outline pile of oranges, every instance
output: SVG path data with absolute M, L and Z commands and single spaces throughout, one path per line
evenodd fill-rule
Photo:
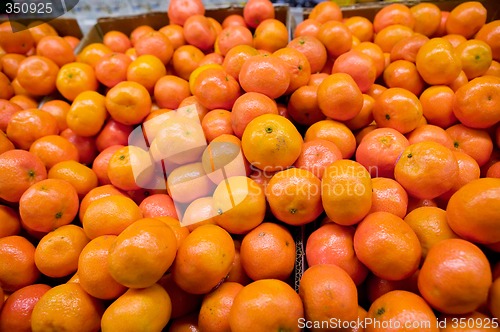
M 500 20 L 487 23 L 487 11 L 480 2 L 463 2 L 448 12 L 431 3 L 385 5 L 372 20 L 358 16 L 346 18 L 334 1 L 320 2 L 292 31 L 275 17 L 275 8 L 269 0 L 248 0 L 241 14 L 228 15 L 221 23 L 206 15 L 202 0 L 170 0 L 169 24 L 157 30 L 143 24 L 128 34 L 109 30 L 100 42 L 78 47 L 79 39 L 59 35 L 49 23 L 35 24 L 14 33 L 10 22 L 0 23 L 0 331 L 298 331 L 302 329 L 352 331 L 499 331 L 500 298 Z M 207 148 L 175 154 L 175 167 L 141 168 L 140 175 L 133 170 L 140 163 L 201 141 Z M 306 270 L 296 264 L 295 229 L 308 229 L 305 245 Z M 164 126 L 176 113 L 198 121 L 198 125 Z M 149 150 L 128 142 L 143 129 Z M 243 157 L 238 169 L 226 167 L 237 156 Z M 293 288 L 295 271 L 300 278 L 297 291 Z M 155 143 L 168 138 L 167 147 Z

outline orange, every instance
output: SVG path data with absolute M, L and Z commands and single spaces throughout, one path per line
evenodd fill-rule
M 418 295 L 418 287 L 417 283 L 419 270 L 418 270 L 409 277 L 401 280 L 389 280 L 378 277 L 373 274 L 370 274 L 367 279 L 365 285 L 366 293 L 366 299 L 369 303 L 373 303 L 377 299 L 383 295 L 392 291 L 398 290 L 399 291 L 407 291 Z
M 126 291 L 126 287 L 114 280 L 107 268 L 108 264 L 109 250 L 116 239 L 116 235 L 104 235 L 92 239 L 83 249 L 77 260 L 79 283 L 84 290 L 92 296 L 101 299 L 115 299 Z
M 301 153 L 294 164 L 295 167 L 309 171 L 317 177 L 321 179 L 327 166 L 333 162 L 342 159 L 342 153 L 335 143 L 319 138 L 305 142 L 302 146 Z
M 97 176 L 89 167 L 77 162 L 73 160 L 66 161 L 62 161 L 56 164 L 49 170 L 48 174 L 48 178 L 64 180 L 70 183 L 76 190 L 80 198 L 83 198 L 87 193 L 98 185 L 98 181 Z
M 417 96 L 413 93 L 405 89 L 395 87 L 397 88 L 389 88 L 381 93 L 379 97 L 375 99 L 375 102 L 373 108 L 373 116 L 376 123 L 379 127 L 385 127 L 392 128 L 403 134 L 405 134 L 413 130 L 419 125 L 423 115 L 422 106 Z
M 318 32 L 320 27 L 323 24 L 316 19 L 307 18 L 302 21 L 296 25 L 295 29 L 293 32 L 293 37 L 295 38 L 303 36 L 310 36 L 317 37 Z
M 266 201 L 265 194 L 261 187 L 253 179 L 242 176 L 232 176 L 220 182 L 213 194 L 213 208 L 217 214 L 213 220 L 221 227 L 232 234 L 241 234 L 246 233 L 260 224 L 264 220 L 266 209 Z
M 465 73 L 468 79 L 470 80 L 486 73 L 492 62 L 492 51 L 490 46 L 486 42 L 479 40 L 470 40 L 462 43 L 456 48 L 456 51 L 460 56 L 462 64 L 462 69 Z
M 376 70 L 376 76 L 379 77 L 385 69 L 385 60 L 384 53 L 381 48 L 377 44 L 370 42 L 363 42 L 353 47 L 353 50 L 358 51 L 362 53 L 371 57 L 374 62 Z M 369 88 L 371 89 L 377 85 L 373 85 Z
M 123 53 L 131 47 L 131 42 L 128 36 L 122 32 L 116 30 L 112 30 L 105 33 L 103 37 L 103 44 L 105 45 L 114 52 Z
M 183 27 L 180 25 L 171 23 L 160 28 L 158 31 L 164 34 L 170 41 L 174 49 L 175 50 L 181 46 L 186 44 L 186 42 L 183 33 Z
M 324 139 L 333 142 L 340 149 L 343 158 L 350 158 L 354 153 L 356 149 L 356 140 L 354 135 L 352 132 L 344 123 L 328 119 L 319 121 L 311 125 L 307 130 L 304 137 L 304 141 L 307 142 L 314 139 Z
M 457 49 L 459 45 L 460 45 L 466 41 L 468 40 L 463 36 L 459 34 L 448 34 L 446 35 L 441 38 L 448 40 L 452 45 L 455 49 Z
M 36 155 L 43 161 L 45 166 L 49 169 L 59 162 L 68 160 L 79 161 L 79 154 L 77 148 L 70 142 L 66 139 L 58 135 L 47 135 L 36 140 L 30 147 L 29 151 L 35 155 Z
M 305 270 L 300 280 L 299 289 L 299 294 L 304 306 L 305 319 L 312 322 L 331 321 L 342 323 L 350 322 L 356 320 L 358 313 L 358 295 L 356 287 L 349 274 L 340 267 L 332 264 L 321 264 L 312 266 Z
M 418 72 L 415 64 L 409 61 L 405 60 L 397 60 L 390 63 L 385 69 L 383 75 L 384 80 L 388 88 L 394 88 L 396 87 L 405 89 L 411 92 L 418 97 L 425 87 L 425 83 Z
M 493 164 L 487 169 L 486 177 L 499 178 L 500 178 L 500 161 L 499 163 L 498 161 Z
M 51 287 L 45 284 L 32 284 L 16 291 L 9 295 L 4 304 L 0 316 L 0 329 L 7 331 L 31 331 L 31 316 L 33 308 L 36 304 L 42 295 L 46 293 Z
M 248 92 L 257 92 L 262 93 L 273 99 L 277 98 L 285 94 L 290 84 L 291 76 L 283 59 L 276 56 L 264 56 L 261 55 L 248 58 L 242 65 L 239 74 L 238 79 L 242 89 Z
M 14 113 L 21 110 L 23 109 L 18 105 L 17 104 L 5 99 L 0 99 L 0 130 L 4 131 L 5 132 L 9 121 Z
M 19 201 L 19 210 L 23 227 L 35 231 L 45 233 L 52 231 L 61 226 L 66 225 L 72 222 L 78 212 L 79 204 L 78 195 L 75 189 L 69 182 L 58 179 L 46 179 L 32 185 L 24 192 Z M 43 210 L 38 209 L 43 206 Z
M 177 240 L 174 233 L 170 227 L 160 220 L 149 218 L 144 218 L 134 222 L 122 231 L 114 241 L 109 248 L 109 255 L 107 261 L 108 270 L 112 277 L 119 283 L 130 288 L 143 288 L 150 287 L 159 280 L 172 264 L 174 260 L 177 249 Z
M 455 50 L 450 42 L 442 38 L 433 38 L 420 47 L 416 57 L 416 66 L 419 73 L 425 82 L 431 85 L 449 85 L 459 76 L 462 66 L 459 54 Z
M 12 53 L 10 53 L 3 55 L 0 59 L 0 64 L 2 65 L 2 69 L 3 73 L 4 74 L 12 81 L 16 78 L 19 66 L 19 64 L 27 57 L 24 55 Z
M 332 74 L 339 73 L 345 73 L 350 75 L 355 81 L 362 93 L 367 92 L 370 87 L 375 81 L 377 75 L 375 62 L 370 56 L 358 50 L 354 49 L 341 55 L 335 59 L 332 69 Z
M 127 81 L 131 81 L 142 85 L 151 93 L 153 92 L 155 84 L 159 79 L 167 74 L 165 66 L 156 56 L 147 54 L 139 56 L 129 64 L 126 75 Z
M 146 288 L 138 289 L 129 289 L 122 295 L 115 300 L 105 311 L 102 317 L 101 324 L 102 331 L 122 331 L 127 329 L 136 330 L 143 328 L 147 325 L 151 329 L 157 331 L 161 331 L 167 324 L 170 319 L 172 308 L 172 303 L 169 295 L 159 284 L 154 284 Z
M 47 112 L 51 114 L 56 118 L 58 125 L 59 131 L 61 132 L 67 128 L 66 117 L 67 113 L 70 108 L 70 104 L 63 100 L 53 99 L 54 100 L 47 101 L 41 105 L 39 109 Z
M 151 111 L 151 98 L 146 88 L 140 84 L 135 82 L 120 82 L 108 91 L 105 98 L 105 107 L 113 119 L 123 124 L 132 125 L 140 123 Z
M 358 38 L 360 42 L 372 41 L 374 34 L 373 28 L 373 24 L 368 18 L 361 16 L 352 16 L 344 20 L 344 24 L 347 26 L 354 36 Z
M 198 321 L 199 327 L 204 331 L 213 331 L 215 332 L 229 330 L 229 315 L 233 301 L 236 296 L 243 287 L 241 284 L 234 282 L 225 282 L 214 291 L 205 296 L 201 305 Z
M 466 76 L 464 71 L 462 70 L 459 75 L 449 86 L 454 91 L 455 91 L 459 88 L 464 85 L 468 82 L 468 80 Z
M 110 182 L 119 189 L 126 190 L 137 190 L 141 188 L 141 185 L 146 184 L 152 179 L 154 170 L 151 165 L 150 155 L 145 151 L 138 147 L 132 145 L 128 146 L 125 146 L 115 151 L 110 159 L 107 171 Z
M 439 143 L 448 148 L 453 149 L 453 141 L 450 135 L 442 128 L 434 125 L 425 124 L 421 125 L 407 135 L 408 140 L 410 144 L 413 144 L 425 141 L 433 141 Z
M 500 77 L 500 63 L 494 60 L 493 60 L 490 66 L 484 75 L 488 75 Z
M 63 277 L 75 273 L 78 267 L 78 261 L 80 254 L 89 241 L 82 228 L 72 224 L 62 226 L 47 234 L 40 240 L 36 247 L 34 259 L 38 270 L 45 275 L 54 278 Z
M 272 279 L 286 280 L 292 274 L 295 262 L 295 242 L 290 232 L 283 226 L 266 222 L 258 226 L 244 236 L 241 243 L 240 256 L 242 266 L 247 275 L 253 280 Z M 266 264 L 272 260 L 273 264 Z
M 183 25 L 183 31 L 184 37 L 187 43 L 196 47 L 203 51 L 208 51 L 213 48 L 217 35 L 217 34 L 209 19 L 202 14 L 196 14 L 188 17 L 185 21 Z
M 6 134 L 2 131 L 0 131 L 0 154 L 7 151 L 15 149 L 15 147 L 13 143 L 8 139 Z
M 275 173 L 269 182 L 266 188 L 266 198 L 269 203 L 271 211 L 276 218 L 290 225 L 299 226 L 310 222 L 316 219 L 323 211 L 320 188 L 321 184 L 321 180 L 308 170 L 297 168 L 292 168 Z
M 394 178 L 394 169 L 396 162 L 401 154 L 409 145 L 409 143 L 406 137 L 396 130 L 391 128 L 377 128 L 369 133 L 367 133 L 358 145 L 356 152 L 356 161 L 363 165 L 368 170 L 372 177 L 379 177 Z
M 188 80 L 192 72 L 199 66 L 201 61 L 204 57 L 204 53 L 198 48 L 192 45 L 182 45 L 175 50 L 172 57 L 171 62 L 175 73 L 181 78 Z
M 421 248 L 419 240 L 417 236 L 410 226 L 403 221 L 404 220 L 389 212 L 381 211 L 368 214 L 358 226 L 354 235 L 354 249 L 358 258 L 372 273 L 381 278 L 389 280 L 401 280 L 410 277 L 417 269 L 419 265 L 421 257 Z
M 320 109 L 317 98 L 318 86 L 309 85 L 305 86 L 302 86 L 293 92 L 288 100 L 287 109 L 287 113 L 292 120 L 298 124 L 303 125 L 311 125 L 316 122 L 325 119 L 326 117 Z
M 453 231 L 463 238 L 477 243 L 492 244 L 500 241 L 496 223 L 496 219 L 492 216 L 497 213 L 497 202 L 499 198 L 499 191 L 500 179 L 492 178 L 484 178 L 482 179 L 476 179 L 463 186 L 456 192 L 450 198 L 446 209 L 448 222 Z M 471 199 L 477 196 L 477 199 Z
M 64 38 L 71 46 L 74 52 L 77 48 L 77 47 L 80 43 L 80 38 L 74 37 L 75 36 L 66 35 L 68 36 L 63 36 L 63 40 Z
M 445 239 L 436 244 L 429 250 L 418 277 L 418 288 L 424 299 L 435 309 L 447 314 L 464 314 L 475 310 L 487 300 L 488 292 L 492 282 L 492 275 L 490 265 L 485 255 L 477 246 L 470 242 L 462 239 Z M 457 264 L 462 268 L 456 269 Z
M 245 271 L 242 265 L 241 258 L 240 248 L 241 248 L 241 240 L 234 240 L 235 248 L 235 256 L 232 267 L 227 277 L 225 282 L 236 282 L 244 286 L 248 285 L 252 280 L 248 276 Z
M 429 37 L 433 36 L 437 31 L 440 25 L 441 21 L 442 14 L 440 8 L 436 4 L 432 3 L 420 3 L 410 7 L 410 11 L 415 20 L 415 23 L 413 29 L 415 33 L 419 33 Z
M 243 8 L 243 13 L 242 13 L 244 21 L 248 27 L 252 28 L 256 28 L 261 22 L 267 19 L 273 19 L 275 16 L 275 10 L 271 1 L 265 0 L 253 0 L 246 3 Z
M 424 141 L 418 143 L 412 144 L 405 149 L 396 164 L 394 172 L 395 179 L 405 188 L 410 195 L 423 199 L 431 199 L 435 198 L 449 190 L 453 185 L 458 176 L 458 164 L 455 156 L 451 150 L 440 144 L 432 141 Z
M 311 67 L 309 61 L 306 56 L 299 51 L 295 49 L 288 47 L 284 47 L 274 52 L 273 55 L 278 57 L 284 60 L 287 69 L 290 73 L 290 84 L 284 94 L 291 94 L 299 88 L 303 86 L 307 85 L 311 75 Z
M 393 3 L 386 6 L 382 8 L 376 13 L 373 22 L 374 33 L 378 33 L 386 27 L 391 25 L 395 25 L 397 24 L 406 26 L 413 29 L 415 24 L 415 19 L 409 7 L 404 4 Z
M 491 48 L 493 57 L 496 61 L 500 61 L 500 45 L 498 41 L 498 36 L 500 32 L 500 20 L 495 20 L 486 24 L 482 27 L 480 29 L 477 33 L 474 38 L 478 40 L 481 40 L 487 43 Z
M 209 224 L 216 224 L 215 217 L 217 213 L 214 207 L 214 201 L 213 197 L 209 196 L 197 198 L 191 202 L 185 204 L 188 204 L 184 211 L 180 213 L 182 215 L 181 224 L 185 227 L 191 232 L 195 229 L 202 225 Z
M 246 23 L 242 15 L 238 14 L 231 14 L 229 15 L 223 19 L 222 23 L 222 27 L 225 28 L 229 26 L 246 26 Z
M 205 116 L 209 111 L 206 107 L 203 106 L 195 96 L 190 95 L 182 100 L 180 103 L 177 111 L 181 111 L 179 113 L 187 115 L 190 115 L 190 112 L 196 111 L 201 122 Z
M 475 160 L 470 156 L 463 152 L 457 151 L 453 151 L 458 163 L 459 167 L 459 172 L 458 177 L 454 184 L 450 190 L 439 197 L 439 198 L 443 200 L 448 201 L 451 196 L 458 190 L 463 186 L 468 183 L 479 178 L 481 174 L 481 170 L 479 166 Z
M 0 224 L 0 239 L 7 236 L 18 235 L 21 229 L 21 225 L 17 211 L 10 207 L 5 205 L 0 205 L 0 217 L 2 221 L 2 224 Z
M 177 218 L 177 213 L 173 202 L 171 197 L 166 194 L 154 194 L 147 197 L 140 203 L 139 207 L 143 213 L 144 218 L 166 217 L 168 216 L 170 217 Z
M 76 61 L 81 63 L 85 63 L 89 65 L 94 68 L 96 63 L 106 54 L 112 53 L 111 49 L 102 43 L 94 42 L 96 43 L 91 43 L 87 45 L 77 54 Z
M 452 125 L 457 122 L 456 117 L 453 112 L 454 91 L 450 87 L 442 85 L 430 86 L 422 92 L 419 98 L 422 106 L 423 114 L 429 124 L 438 126 L 444 128 L 450 127 Z
M 411 292 L 400 290 L 395 290 L 381 296 L 370 305 L 367 315 L 367 320 L 377 320 L 377 324 L 370 324 L 365 327 L 365 332 L 378 332 L 385 331 L 387 324 L 394 324 L 391 326 L 405 326 L 404 331 L 416 331 L 437 332 L 440 330 L 436 324 L 437 320 L 435 314 L 423 298 Z
M 4 73 L 0 72 L 0 82 L 2 89 L 0 96 L 3 99 L 10 99 L 14 96 L 15 92 L 14 88 L 9 79 Z
M 0 198 L 9 202 L 18 202 L 25 191 L 32 185 L 47 178 L 47 171 L 42 161 L 36 156 L 27 151 L 15 149 L 2 153 L 0 156 L 0 173 L 3 175 L 0 178 Z
M 408 195 L 402 186 L 396 181 L 389 178 L 377 177 L 372 179 L 372 204 L 370 212 L 375 212 L 382 211 L 389 212 L 401 218 L 405 217 L 407 211 L 408 201 Z
M 135 43 L 141 37 L 145 35 L 150 32 L 154 31 L 155 29 L 148 25 L 139 25 L 132 30 L 129 35 L 129 36 L 132 48 L 133 47 Z
M 285 47 L 288 43 L 288 31 L 284 23 L 278 20 L 273 18 L 269 18 L 259 23 L 254 32 L 253 37 L 253 46 L 258 50 L 262 50 L 267 51 L 272 53 L 280 49 Z M 257 1 L 265 1 L 263 0 L 254 0 Z
M 305 251 L 308 267 L 323 264 L 333 264 L 342 268 L 352 279 L 356 285 L 360 285 L 365 279 L 368 274 L 368 270 L 359 260 L 354 252 L 353 243 L 353 239 L 355 228 L 351 226 L 342 226 L 334 223 L 329 220 L 310 234 L 307 240 Z
M 352 48 L 352 34 L 348 27 L 342 23 L 334 20 L 329 21 L 325 22 L 320 26 L 316 37 L 323 43 L 327 50 L 328 55 L 335 58 L 344 53 L 348 51 Z
M 167 36 L 162 33 L 158 31 L 151 31 L 143 35 L 135 41 L 134 46 L 137 56 L 139 56 L 147 54 L 156 56 L 163 64 L 167 64 L 170 60 L 173 54 L 174 49 L 172 44 Z
M 273 279 L 262 279 L 254 282 L 244 287 L 236 296 L 233 301 L 229 316 L 229 324 L 232 332 L 241 332 L 251 330 L 256 332 L 275 331 L 282 329 L 289 331 L 301 331 L 297 323 L 304 315 L 304 308 L 300 296 L 289 285 L 282 281 Z
M 500 279 L 497 277 L 493 282 L 492 286 L 490 288 L 488 300 L 488 307 L 490 311 L 492 316 L 498 318 L 500 315 L 499 308 L 500 310 L 499 304 L 500 306 L 499 298 L 500 292 L 499 294 L 500 288 Z
M 239 45 L 230 49 L 225 56 L 222 65 L 225 70 L 229 74 L 237 80 L 239 80 L 239 74 L 242 66 L 245 61 L 252 56 L 260 54 L 254 47 L 246 45 Z
M 116 145 L 124 145 L 128 144 L 129 137 L 131 134 L 134 128 L 132 125 L 126 125 L 117 121 L 112 118 L 107 118 L 106 122 L 99 133 L 95 139 L 95 144 L 98 151 L 103 151 L 105 148 Z
M 167 180 L 167 188 L 169 194 L 176 203 L 189 203 L 198 198 L 208 196 L 213 192 L 215 185 L 206 174 L 207 172 L 201 162 L 195 162 L 179 166 L 169 173 Z M 192 189 L 193 185 L 197 187 L 196 193 Z
M 58 130 L 57 121 L 55 117 L 48 113 L 37 109 L 31 109 L 19 111 L 13 114 L 7 126 L 6 133 L 9 140 L 18 148 L 28 150 L 33 142 L 44 136 L 57 134 Z
M 371 191 L 372 188 L 370 175 L 366 169 L 360 164 L 354 161 L 348 160 L 337 160 L 330 164 L 325 170 L 321 184 L 321 193 L 323 206 L 327 215 L 332 221 L 342 225 L 352 225 L 358 223 L 367 214 L 370 209 L 372 196 Z
M 88 294 L 87 294 L 79 284 L 75 283 L 59 284 L 43 294 L 34 307 L 31 318 L 31 325 L 32 331 L 45 331 L 48 329 L 96 331 L 100 329 L 100 321 L 103 310 L 103 304 Z
M 465 125 L 472 128 L 488 128 L 500 121 L 500 116 L 494 110 L 498 109 L 498 104 L 500 101 L 495 98 L 500 90 L 500 78 L 491 76 L 477 77 L 460 88 L 455 93 L 455 97 L 453 105 L 453 112 L 460 122 Z
M 324 23 L 331 20 L 337 21 L 341 21 L 343 17 L 342 11 L 339 6 L 336 2 L 330 2 L 326 3 L 317 3 L 312 9 L 309 14 L 308 19 L 314 19 L 321 23 Z
M 109 196 L 102 197 L 98 199 L 93 200 L 86 208 L 81 221 L 85 232 L 90 239 L 93 239 L 102 235 L 118 235 L 126 228 L 137 220 L 142 219 L 142 213 L 138 206 L 131 198 L 121 195 L 114 194 Z
M 217 109 L 207 112 L 203 118 L 201 123 L 203 130 L 205 136 L 208 142 L 210 142 L 217 137 L 225 134 L 230 135 L 234 134 L 234 132 L 231 123 L 231 117 L 235 109 L 233 104 L 233 108 L 231 112 L 227 110 L 221 109 Z
M 446 129 L 446 130 L 453 140 L 455 150 L 463 152 L 474 158 L 480 167 L 486 164 L 490 158 L 493 150 L 493 142 L 490 136 L 486 130 L 469 128 L 462 124 L 456 124 Z
M 322 81 L 318 87 L 317 96 L 318 100 L 318 104 L 324 115 L 334 120 L 345 121 L 353 118 L 360 113 L 363 106 L 363 98 L 362 93 L 355 80 L 348 74 L 338 72 L 340 73 L 334 73 Z
M 444 327 L 440 331 L 446 332 L 450 331 L 465 332 L 469 331 L 486 332 L 497 329 L 494 322 L 493 317 L 484 314 L 477 311 L 469 313 L 460 315 L 448 315 L 444 314 L 440 315 L 439 320 Z
M 40 39 L 44 37 L 45 36 L 50 35 L 54 36 L 59 35 L 57 31 L 53 26 L 48 23 L 44 23 L 40 21 L 35 21 L 30 23 L 27 27 L 36 43 L 38 43 Z
M 397 42 L 393 47 L 390 53 L 390 61 L 402 60 L 406 60 L 415 63 L 417 54 L 422 45 L 426 43 L 429 39 L 429 38 L 419 33 L 414 33 L 414 34 Z
M 384 28 L 376 34 L 373 42 L 380 47 L 383 52 L 389 55 L 396 44 L 405 39 L 412 36 L 414 34 L 413 30 L 409 27 L 404 25 L 398 24 L 390 25 Z
M 240 87 L 237 81 L 222 68 L 208 68 L 201 72 L 193 83 L 194 85 L 194 89 L 192 93 L 204 107 L 210 110 L 221 108 L 227 110 L 231 109 L 235 101 L 240 95 Z
M 237 137 L 241 138 L 248 123 L 257 117 L 264 114 L 278 114 L 278 110 L 276 102 L 265 94 L 257 92 L 246 92 L 236 99 L 231 110 L 230 117 L 232 130 Z
M 77 96 L 73 101 L 67 115 L 66 119 L 68 127 L 74 131 L 78 135 L 87 137 L 96 135 L 101 129 L 104 124 L 107 115 L 106 104 L 105 106 L 106 97 L 94 91 L 84 91 Z
M 6 21 L 0 24 L 0 47 L 7 53 L 12 53 L 25 54 L 35 45 L 35 41 L 30 31 L 23 25 L 19 23 L 15 22 Z
M 59 93 L 65 98 L 70 101 L 72 101 L 81 93 L 88 90 L 96 91 L 99 83 L 96 77 L 93 67 L 85 63 L 72 62 L 64 65 L 59 70 L 56 80 L 56 86 Z
M 38 55 L 34 55 L 29 57 L 28 57 L 19 63 L 19 69 L 18 67 L 16 78 L 23 89 L 25 89 L 27 93 L 37 96 L 44 96 L 50 94 L 56 90 L 56 81 L 59 69 L 58 65 L 53 61 L 46 57 Z
M 159 79 L 155 85 L 154 90 L 154 96 L 156 104 L 161 108 L 177 109 L 182 101 L 183 100 L 191 95 L 188 81 L 173 75 L 166 75 Z
M 172 320 L 170 324 L 169 331 L 170 332 L 186 332 L 199 331 L 198 324 L 198 314 L 199 313 L 195 312 L 173 319 Z
M 458 5 L 450 11 L 450 13 L 446 20 L 446 32 L 449 34 L 460 34 L 468 39 L 474 36 L 486 22 L 487 14 L 486 8 L 478 1 L 468 1 Z
M 266 171 L 274 171 L 281 170 L 292 165 L 300 155 L 302 145 L 303 141 L 302 137 L 291 121 L 282 116 L 274 114 L 265 114 L 257 117 L 248 124 L 242 136 L 242 149 L 246 158 L 251 164 L 260 169 Z
M 198 227 L 189 234 L 178 249 L 176 259 L 174 262 L 172 271 L 174 280 L 181 288 L 188 292 L 196 294 L 202 294 L 207 293 L 220 283 L 227 275 L 231 269 L 235 254 L 234 243 L 230 235 L 225 230 L 218 226 L 214 225 L 203 225 Z
M 316 73 L 320 71 L 325 65 L 327 58 L 327 52 L 325 46 L 316 37 L 310 36 L 299 36 L 290 41 L 287 45 L 287 47 L 296 49 L 300 52 L 305 55 L 310 65 L 311 73 Z
M 436 244 L 443 240 L 453 238 L 457 238 L 457 236 L 450 227 L 447 222 L 447 215 L 446 211 L 440 208 L 432 206 L 423 206 L 415 209 L 410 212 L 404 217 L 404 221 L 411 227 L 416 234 L 420 242 L 422 249 L 422 258 L 425 259 L 429 250 Z
M 219 51 L 221 55 L 225 56 L 230 49 L 238 45 L 244 45 L 253 46 L 253 36 L 251 31 L 245 26 L 236 25 L 234 26 L 225 27 L 218 36 L 216 42 L 219 48 Z
M 173 0 L 175 1 L 170 2 L 168 8 L 168 17 L 170 22 L 176 24 L 183 25 L 186 19 L 190 16 L 195 14 L 199 14 L 203 15 L 205 13 L 205 9 L 204 5 L 201 1 L 197 0 L 186 3 L 178 0 Z
M 157 284 L 163 287 L 168 293 L 172 303 L 171 318 L 174 319 L 187 315 L 191 313 L 198 315 L 197 309 L 199 309 L 203 299 L 203 295 L 193 294 L 189 293 L 181 289 L 174 281 L 171 273 L 168 273 L 160 279 Z
M 45 36 L 39 40 L 36 46 L 36 53 L 37 55 L 46 57 L 53 61 L 56 65 L 60 67 L 68 63 L 72 62 L 76 59 L 73 50 L 72 46 L 63 38 L 59 36 Z
M 92 189 L 81 199 L 79 213 L 79 217 L 80 221 L 82 220 L 86 210 L 90 203 L 100 198 L 112 195 L 117 195 L 126 196 L 126 194 L 119 190 L 115 187 L 109 184 L 103 185 Z
M 190 230 L 186 227 L 182 226 L 180 222 L 176 218 L 168 216 L 160 216 L 155 218 L 163 222 L 169 226 L 174 233 L 175 236 L 177 241 L 177 250 L 180 246 L 180 245 L 190 232 Z
M 0 238 L 0 261 L 2 262 L 0 270 L 0 281 L 2 288 L 5 292 L 13 292 L 26 286 L 33 284 L 37 279 L 41 275 L 34 262 L 35 248 L 26 238 L 16 235 Z
M 129 56 L 121 53 L 117 53 L 113 52 L 104 56 L 96 63 L 95 68 L 95 75 L 98 81 L 104 85 L 110 88 L 123 81 L 127 80 L 127 70 L 132 60 Z

